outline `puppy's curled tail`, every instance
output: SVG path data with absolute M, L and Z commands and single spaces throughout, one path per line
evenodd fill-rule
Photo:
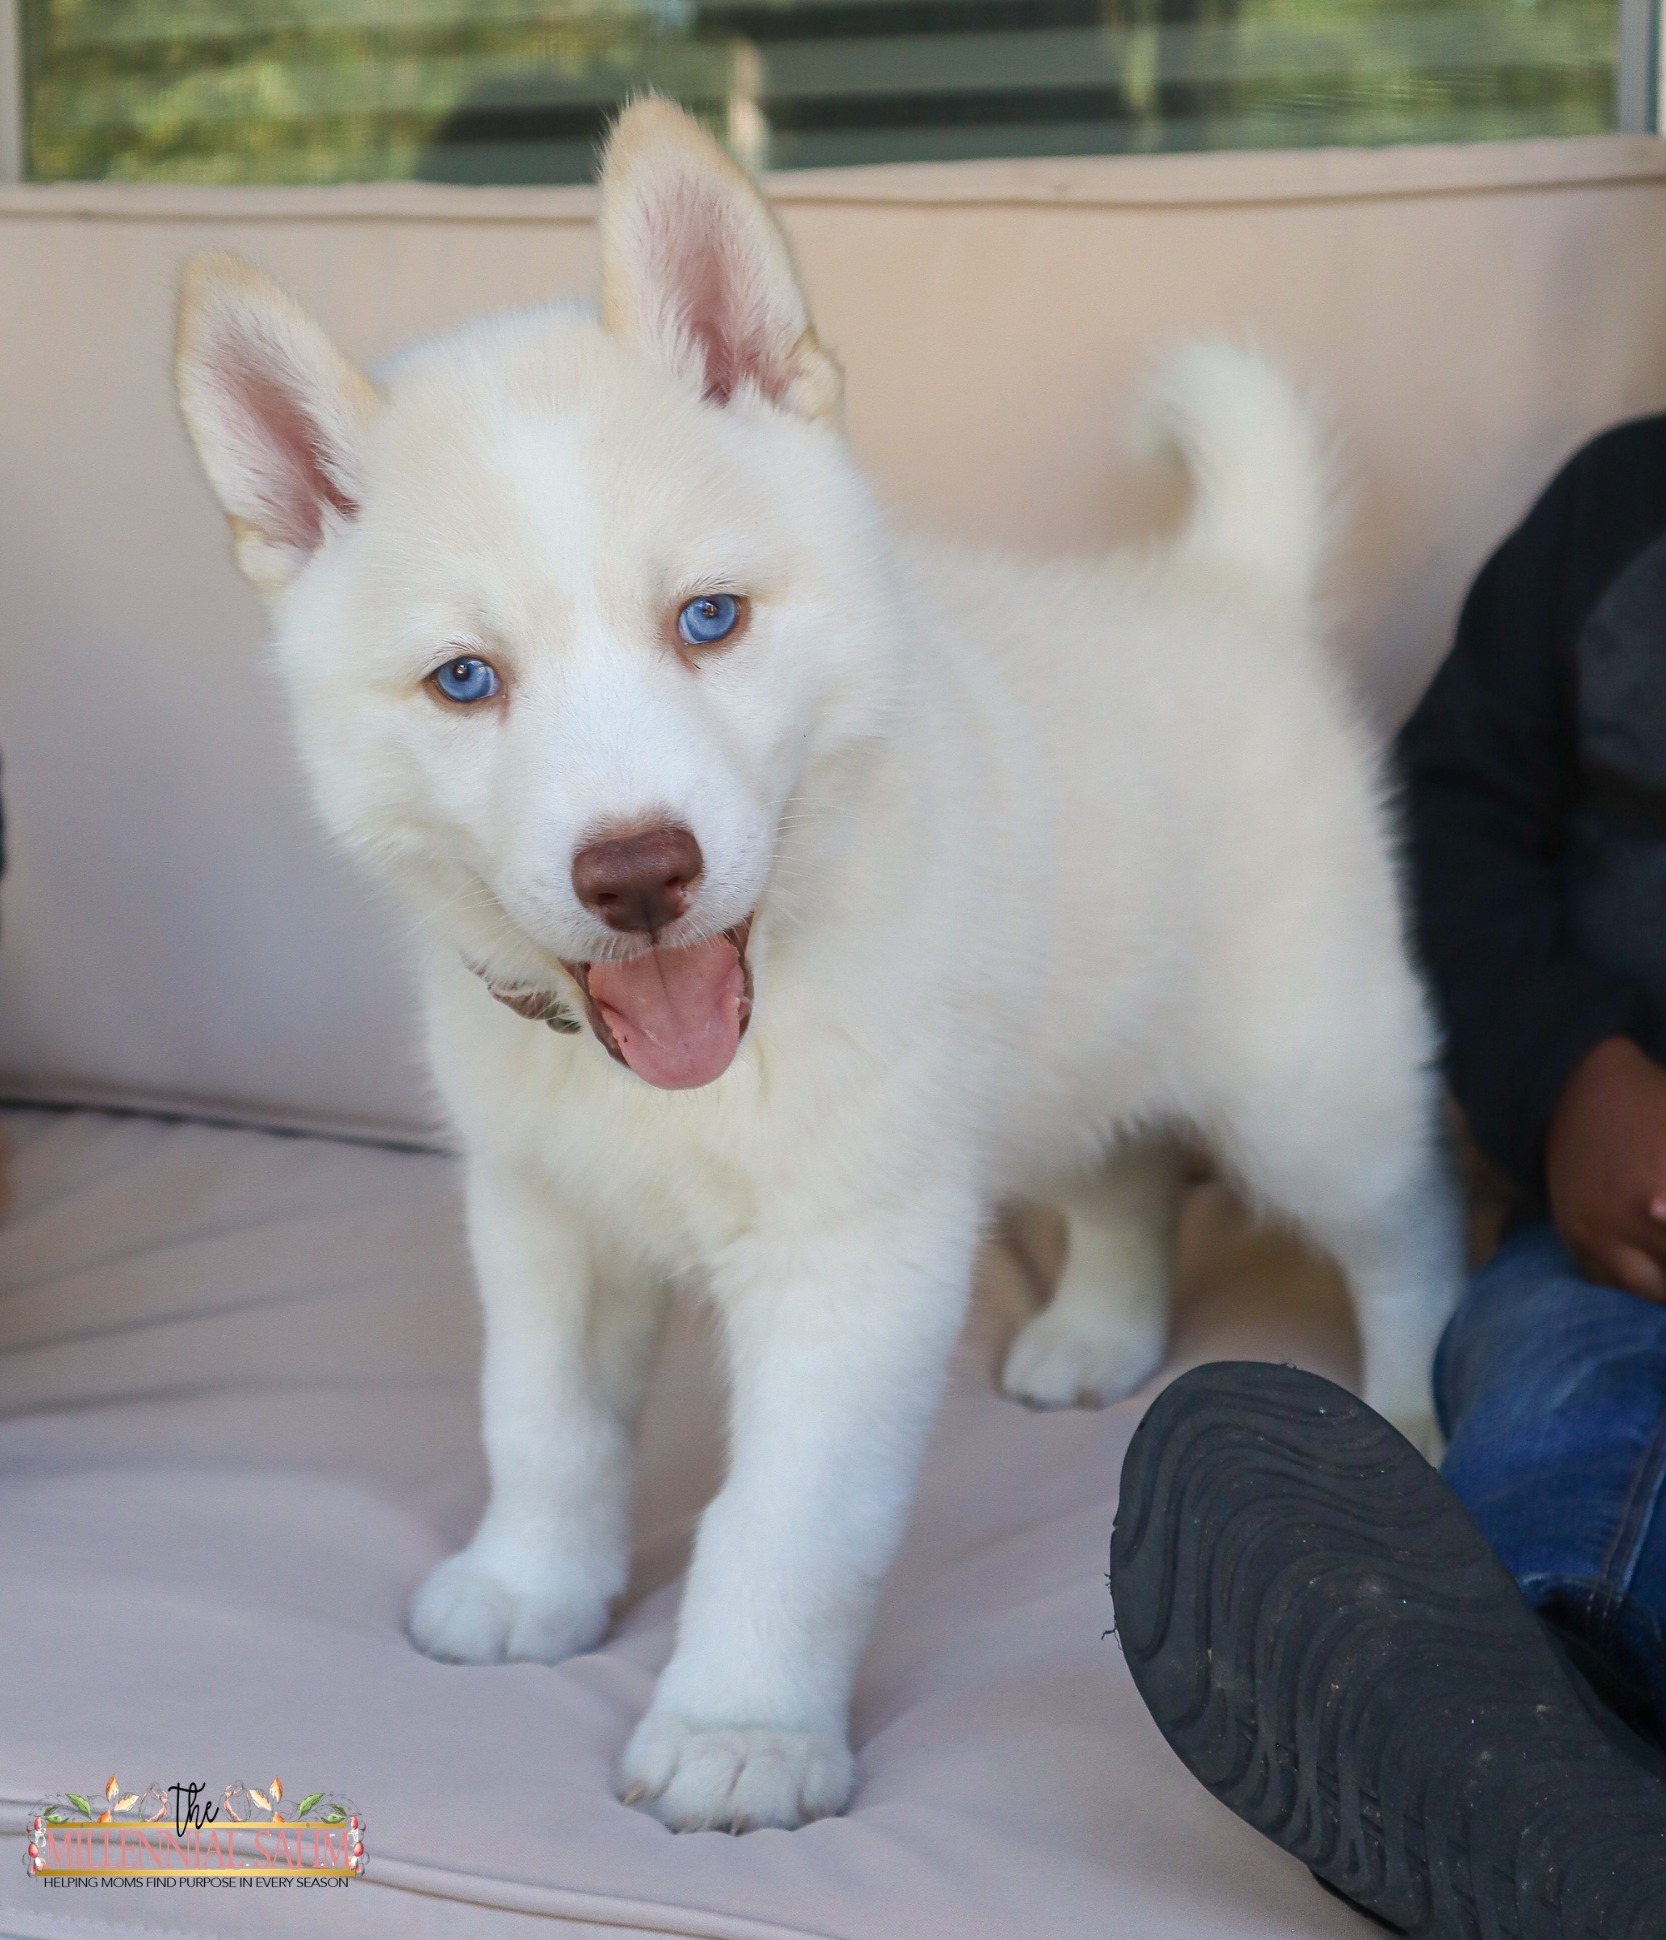
M 1178 456 L 1190 473 L 1195 496 L 1190 522 L 1180 542 L 1184 549 L 1219 561 L 1259 581 L 1274 595 L 1304 603 L 1313 598 L 1328 544 L 1333 496 L 1330 461 L 1315 416 L 1289 379 L 1255 349 L 1227 341 L 1200 341 L 1184 346 L 1169 358 L 1147 395 L 1135 430 L 1140 448 L 1149 456 Z

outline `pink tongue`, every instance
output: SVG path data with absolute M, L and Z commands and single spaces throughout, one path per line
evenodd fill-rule
M 646 1081 L 664 1089 L 696 1088 L 712 1082 L 726 1070 L 736 1053 L 747 1008 L 744 974 L 736 947 L 727 937 L 719 936 L 699 945 L 677 950 L 652 949 L 623 963 L 594 962 L 589 968 L 588 989 L 629 1067 Z

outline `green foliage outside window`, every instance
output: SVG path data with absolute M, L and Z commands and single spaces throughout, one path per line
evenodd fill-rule
M 685 100 L 752 166 L 798 167 L 884 160 L 1481 139 L 1604 131 L 1615 124 L 1618 0 L 948 0 L 24 0 L 28 170 L 35 179 L 143 179 L 201 183 L 324 182 L 420 176 L 461 181 L 587 180 L 606 118 L 628 95 L 650 87 Z

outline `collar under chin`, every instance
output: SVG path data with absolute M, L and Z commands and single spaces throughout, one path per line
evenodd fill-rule
M 585 1027 L 561 994 L 536 986 L 509 986 L 496 982 L 489 972 L 464 958 L 466 967 L 481 980 L 494 999 L 528 1021 L 543 1023 L 552 1030 L 565 1035 L 581 1035 Z M 611 1032 L 590 999 L 585 965 L 565 965 L 580 985 L 593 1033 L 616 1062 L 623 1064 L 627 1062 Z
M 504 985 L 494 981 L 490 973 L 465 958 L 466 966 L 482 981 L 493 998 L 527 1020 L 542 1023 L 561 1034 L 579 1034 L 583 1027 L 560 994 L 542 988 Z

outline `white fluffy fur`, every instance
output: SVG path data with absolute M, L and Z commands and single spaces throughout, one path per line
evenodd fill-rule
M 1008 1196 L 1052 1197 L 1070 1219 L 1065 1283 L 1011 1350 L 1007 1390 L 1043 1406 L 1128 1393 L 1160 1364 L 1180 1177 L 1161 1134 L 1200 1136 L 1245 1190 L 1336 1254 L 1352 1283 L 1372 1403 L 1426 1433 L 1430 1352 L 1458 1284 L 1455 1213 L 1436 1143 L 1431 1023 L 1404 951 L 1377 756 L 1317 638 L 1313 595 L 1327 496 L 1309 422 L 1283 382 L 1251 353 L 1214 345 L 1184 352 L 1157 391 L 1152 428 L 1190 463 L 1198 500 L 1189 528 L 1166 549 L 1035 565 L 894 538 L 836 430 L 838 371 L 811 333 L 789 256 L 757 191 L 672 108 L 648 102 L 628 113 L 604 174 L 604 323 L 580 306 L 492 319 L 407 353 L 372 392 L 271 285 L 223 257 L 195 265 L 184 301 L 180 387 L 189 425 L 271 605 L 303 754 L 325 820 L 421 912 L 431 1061 L 466 1150 L 469 1224 L 488 1330 L 482 1395 L 492 1497 L 476 1537 L 418 1591 L 409 1623 L 423 1649 L 462 1662 L 558 1658 L 594 1645 L 625 1582 L 633 1430 L 670 1289 L 695 1288 L 721 1315 L 732 1378 L 731 1466 L 700 1527 L 674 1656 L 623 1758 L 621 1788 L 674 1827 L 788 1825 L 842 1808 L 852 1785 L 846 1705 L 988 1218 Z M 654 1091 L 583 1035 L 560 1037 L 501 1008 L 470 969 L 572 995 L 562 964 L 628 950 L 575 899 L 571 858 L 598 825 L 664 811 L 695 830 L 708 866 L 680 936 L 709 936 L 752 912 L 757 1011 L 734 1066 L 704 1090 Z M 711 584 L 748 593 L 753 621 L 740 643 L 689 666 L 665 644 L 665 614 Z M 467 712 L 436 703 L 424 677 L 464 649 L 505 669 L 507 701 Z

